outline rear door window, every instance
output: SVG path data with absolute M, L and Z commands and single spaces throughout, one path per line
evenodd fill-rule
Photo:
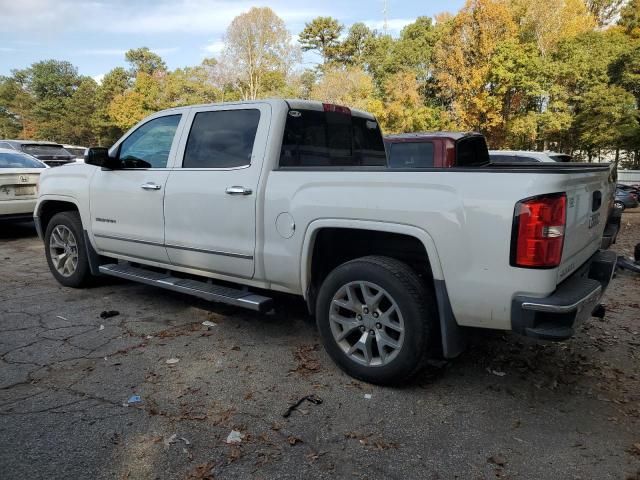
M 195 116 L 187 142 L 182 167 L 187 168 L 235 168 L 250 165 L 253 148 L 260 118 L 260 111 L 256 109 L 238 109 L 203 112 L 199 112 Z
M 489 154 L 485 139 L 481 136 L 471 136 L 460 139 L 456 143 L 456 152 L 457 150 L 456 166 L 461 167 L 466 167 L 484 165 L 489 163 Z
M 434 144 L 431 142 L 403 142 L 399 143 L 389 143 L 389 168 L 429 168 L 434 166 Z
M 341 112 L 296 109 L 288 112 L 280 158 L 280 167 L 324 167 L 347 166 L 386 166 L 386 156 L 379 124 L 374 120 Z

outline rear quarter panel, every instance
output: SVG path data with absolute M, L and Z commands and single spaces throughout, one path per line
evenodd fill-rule
M 431 263 L 439 266 L 434 273 L 435 277 L 445 280 L 455 316 L 459 324 L 479 327 L 510 329 L 511 298 L 516 294 L 545 297 L 556 289 L 558 269 L 538 270 L 515 268 L 509 265 L 511 232 L 515 203 L 521 199 L 545 193 L 554 193 L 563 182 L 560 175 L 515 174 L 491 171 L 428 171 L 420 172 L 384 171 L 375 172 L 355 171 L 305 171 L 275 170 L 268 175 L 264 211 L 264 238 L 263 253 L 264 271 L 269 280 L 291 291 L 304 292 L 307 259 L 302 254 L 309 250 L 317 225 L 359 225 L 362 221 L 378 225 L 383 231 L 386 223 L 406 227 L 422 233 L 419 237 L 427 249 Z M 294 235 L 284 239 L 276 230 L 276 220 L 280 214 L 290 215 L 295 225 Z M 293 258 L 302 258 L 302 262 L 294 262 Z

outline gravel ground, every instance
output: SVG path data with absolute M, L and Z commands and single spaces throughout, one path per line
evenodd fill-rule
M 104 479 L 366 478 L 477 479 L 491 478 L 586 479 L 640 479 L 640 277 L 618 273 L 604 301 L 609 310 L 605 320 L 591 319 L 572 340 L 564 343 L 541 343 L 498 332 L 475 332 L 469 350 L 454 362 L 429 368 L 411 385 L 398 389 L 376 387 L 354 380 L 338 371 L 323 351 L 313 325 L 305 321 L 304 306 L 298 301 L 280 298 L 275 315 L 261 315 L 136 284 L 108 280 L 89 290 L 61 288 L 47 270 L 42 245 L 30 225 L 0 225 L 0 473 L 3 479 L 43 478 Z M 640 241 L 640 212 L 627 212 L 616 251 L 631 256 L 632 245 Z M 287 419 L 282 416 L 291 403 L 313 393 L 322 403 L 303 402 Z M 225 443 L 233 430 L 240 433 L 241 443 Z M 101 318 L 102 311 L 118 311 L 116 316 Z M 127 403 L 136 394 L 142 402 Z

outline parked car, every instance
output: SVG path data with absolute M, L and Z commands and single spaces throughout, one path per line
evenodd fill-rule
M 486 165 L 490 162 L 485 138 L 481 134 L 472 132 L 420 132 L 389 135 L 384 138 L 388 159 L 388 166 L 393 169 L 404 168 L 448 168 L 458 166 L 464 167 Z
M 83 162 L 84 162 L 84 155 L 88 147 L 84 147 L 75 145 L 69 145 L 65 144 L 63 145 L 62 145 L 64 149 L 73 155 L 74 155 L 76 161 Z
M 549 162 L 571 162 L 572 158 L 571 155 L 547 151 L 542 152 L 534 151 L 499 150 L 490 150 L 489 155 L 492 163 L 504 163 Z
M 567 340 L 596 307 L 615 269 L 616 253 L 603 250 L 616 238 L 616 223 L 608 221 L 615 186 L 608 165 L 545 164 L 535 168 L 490 166 L 442 169 L 387 168 L 382 136 L 376 119 L 368 113 L 339 106 L 300 100 L 264 100 L 183 107 L 158 112 L 137 124 L 110 148 L 90 148 L 84 163 L 46 171 L 42 176 L 38 203 L 34 216 L 52 275 L 65 287 L 85 287 L 94 275 L 110 275 L 260 311 L 269 311 L 273 306 L 270 290 L 302 296 L 315 316 L 323 344 L 334 361 L 351 376 L 377 384 L 402 383 L 418 371 L 429 356 L 456 357 L 463 349 L 467 327 L 509 330 L 537 339 Z M 489 156 L 477 148 L 455 157 L 470 166 Z M 470 137 L 479 146 L 482 138 Z
M 52 167 L 64 165 L 75 161 L 75 156 L 63 148 L 63 146 L 52 142 L 48 142 L 25 140 L 0 140 L 0 148 L 7 148 L 28 154 Z
M 26 154 L 9 149 L 0 148 L 0 220 L 32 220 L 37 198 L 37 190 L 40 173 L 49 167 L 43 163 Z
M 614 206 L 618 209 L 623 211 L 628 208 L 635 208 L 639 206 L 638 197 L 633 191 L 621 188 L 619 186 L 616 188 Z

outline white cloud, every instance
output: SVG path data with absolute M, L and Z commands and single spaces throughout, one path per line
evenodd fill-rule
M 16 51 L 16 49 L 11 47 L 0 47 L 0 52 L 12 52 Z
M 92 76 L 93 80 L 97 82 L 95 83 L 101 84 L 104 78 L 105 74 L 103 73 L 101 74 L 100 74 Z
M 203 47 L 202 48 L 203 51 L 209 54 L 218 54 L 222 52 L 224 48 L 224 42 L 222 41 L 213 41 L 213 42 Z
M 13 31 L 26 29 L 38 33 L 40 28 L 49 27 L 63 23 L 65 28 L 95 33 L 101 31 L 138 34 L 175 33 L 197 34 L 219 32 L 225 29 L 235 16 L 247 11 L 252 7 L 267 3 L 276 13 L 288 23 L 310 19 L 323 12 L 314 7 L 299 7 L 286 0 L 273 0 L 269 2 L 246 0 L 159 0 L 144 2 L 120 0 L 100 1 L 66 0 L 0 0 L 0 8 L 3 20 L 0 24 L 0 31 Z
M 97 48 L 90 49 L 86 49 L 76 52 L 82 55 L 88 55 L 111 56 L 124 56 L 128 49 Z M 161 56 L 165 54 L 172 53 L 178 50 L 178 47 L 167 47 L 163 48 L 150 48 L 151 51 Z

